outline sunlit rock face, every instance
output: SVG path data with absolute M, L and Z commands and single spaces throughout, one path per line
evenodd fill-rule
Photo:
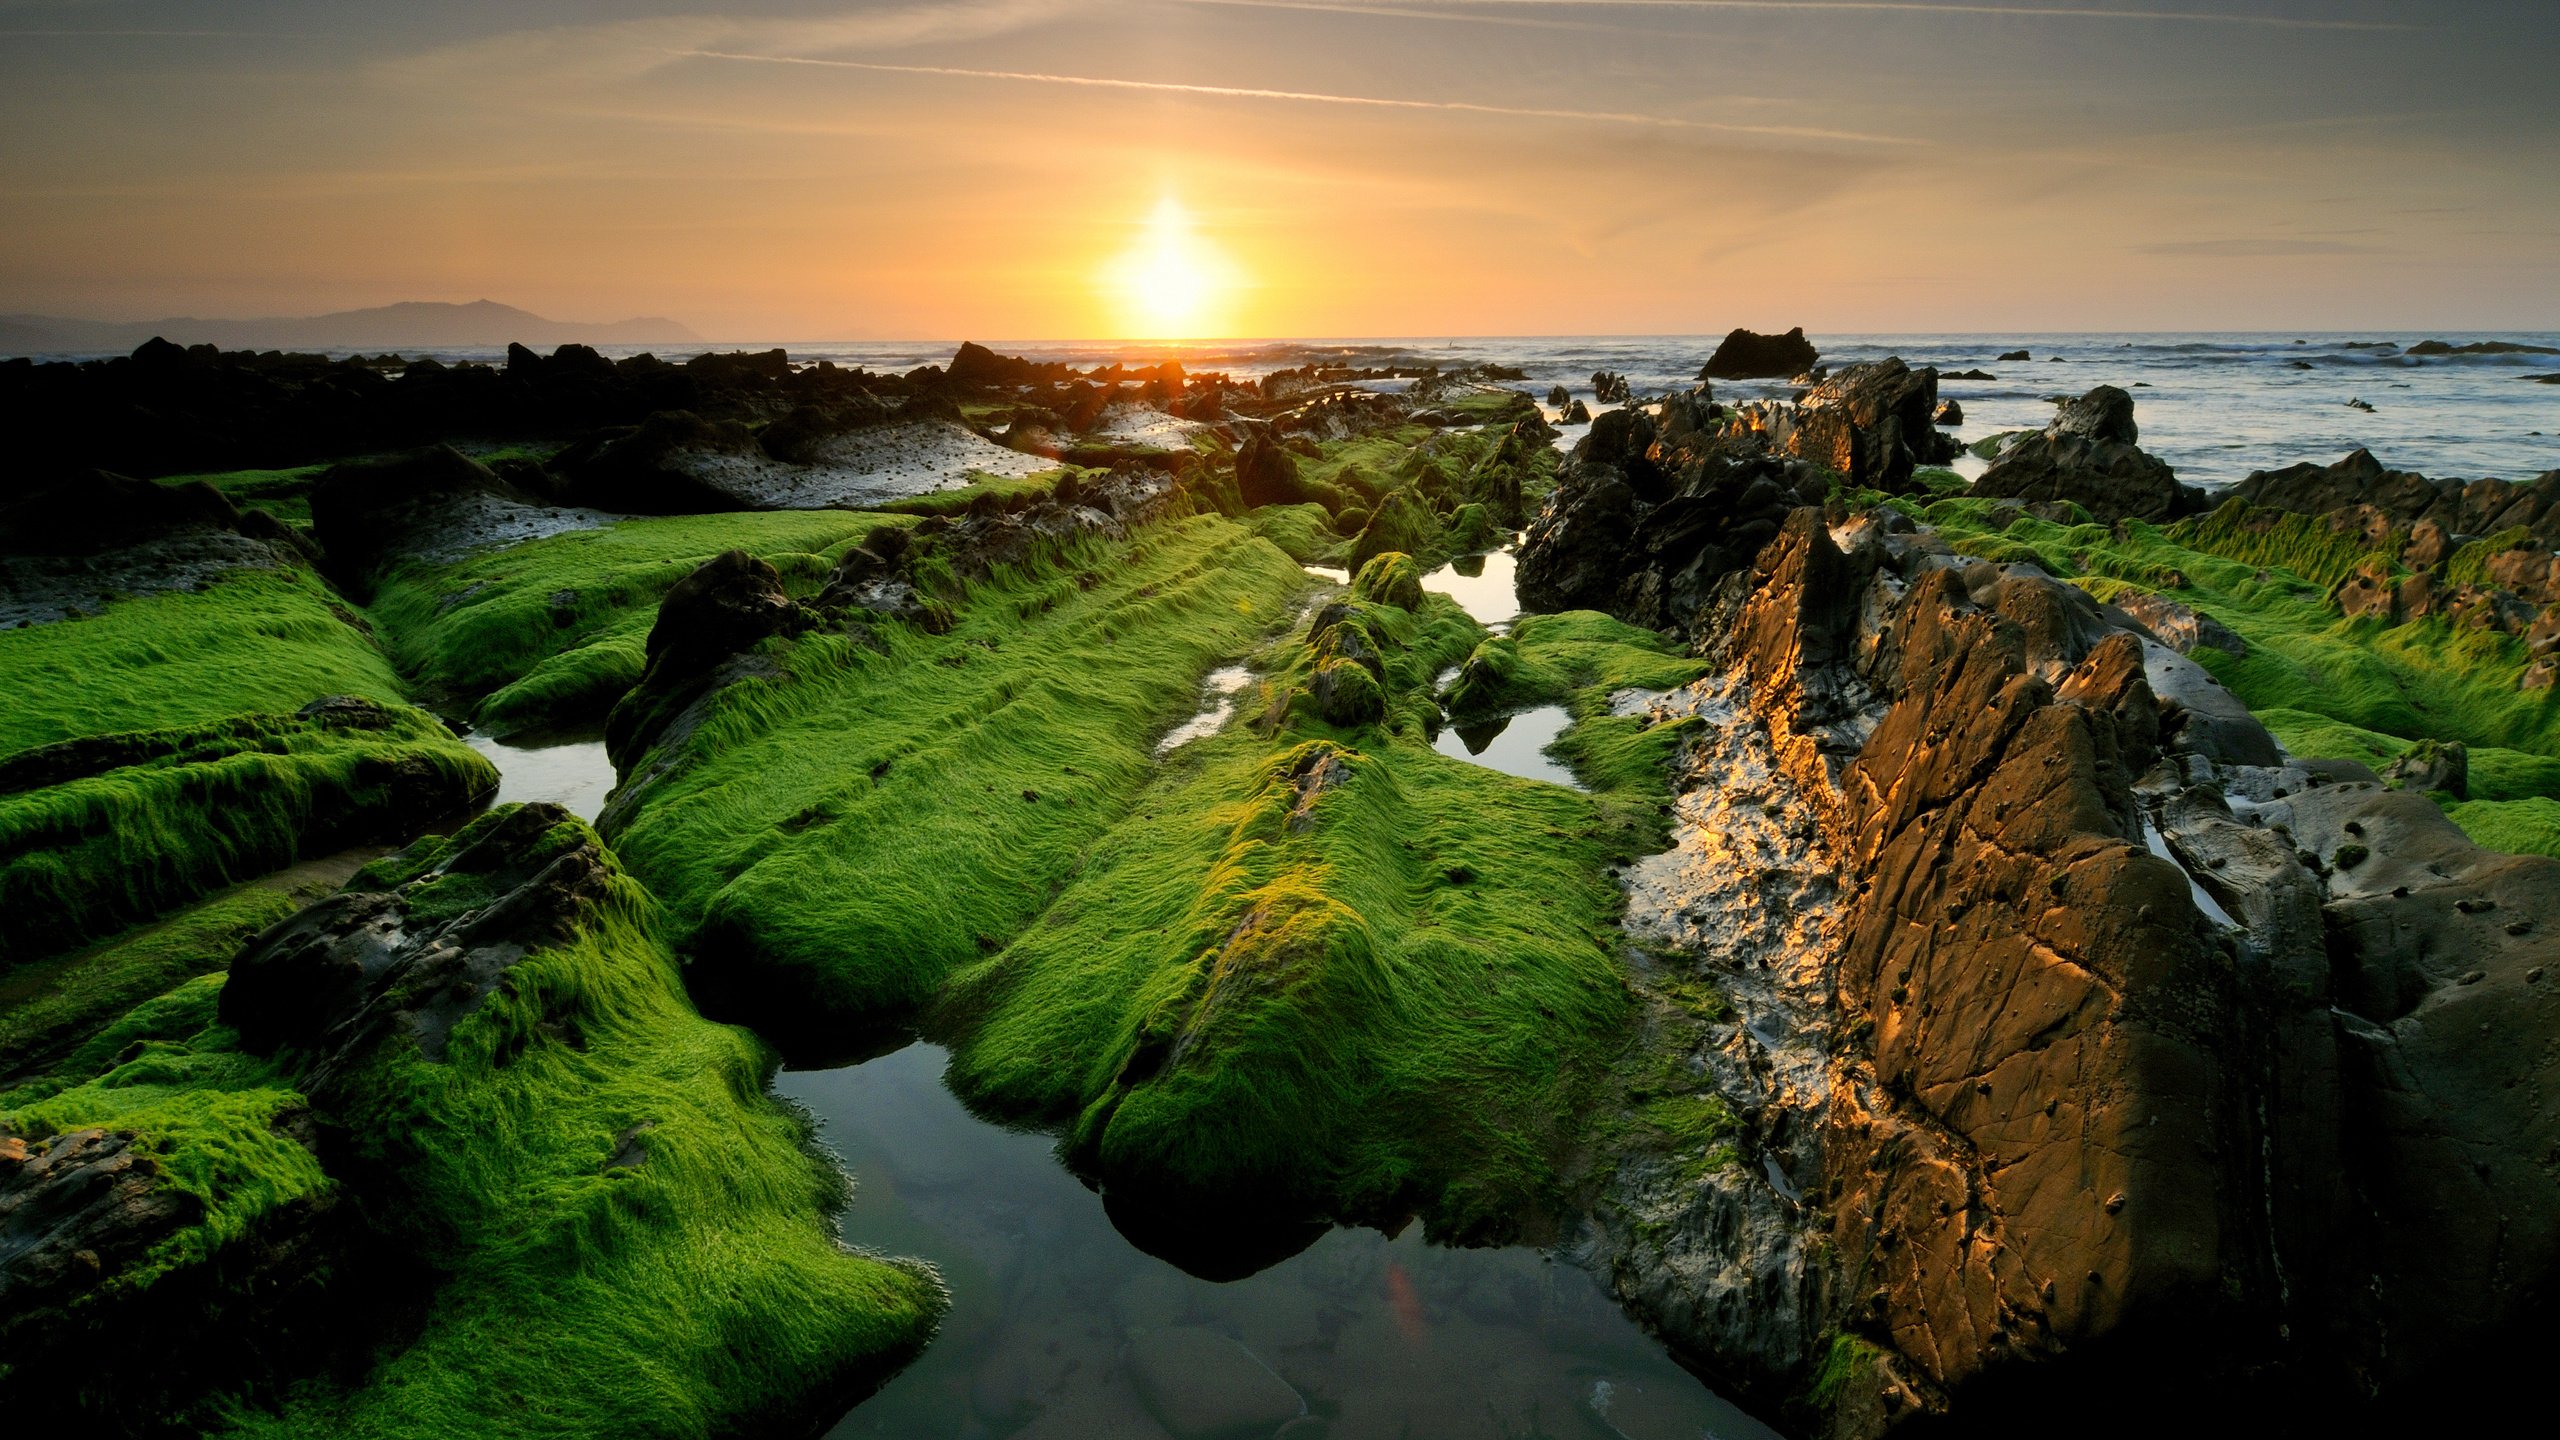
M 2540 1315 L 2560 1239 L 2560 1201 L 2547 1167 L 2560 1014 L 2546 978 L 2560 863 L 2479 851 L 2421 794 L 2388 790 L 2360 767 L 2289 761 L 2236 701 L 2131 618 L 2032 568 L 1977 562 L 1882 519 L 1828 525 L 1807 508 L 1697 618 L 1698 643 L 1726 669 L 1669 701 L 1720 721 L 1685 764 L 1676 851 L 1631 872 L 1629 929 L 1698 951 L 1734 1018 L 1699 1064 L 1745 1120 L 1735 1164 L 1702 1179 L 1635 1167 L 1601 1211 L 1622 1293 L 1696 1351 L 1820 1432 L 1867 1435 L 1919 1423 L 2025 1423 L 2067 1394 L 2108 1393 L 2136 1425 L 2154 1396 L 2294 1416 L 2442 1391 L 2451 1367 Z

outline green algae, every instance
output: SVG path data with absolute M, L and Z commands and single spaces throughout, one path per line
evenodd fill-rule
M 2474 800 L 2448 805 L 2446 815 L 2476 843 L 2495 850 L 2560 858 L 2560 801 L 2540 795 L 2514 800 Z
M 738 547 L 773 562 L 796 588 L 811 593 L 822 585 L 834 557 L 883 524 L 910 522 L 844 511 L 776 511 L 629 520 L 603 529 L 551 536 L 444 565 L 406 564 L 380 577 L 371 611 L 394 661 L 427 692 L 470 705 L 474 725 L 497 735 L 598 719 L 640 677 L 647 634 L 665 591 L 716 553 Z
M 89 950 L 19 967 L 0 980 L 0 1077 L 25 1073 L 80 1041 L 110 1031 L 119 1017 L 192 978 L 221 970 L 244 941 L 297 908 L 294 899 L 280 889 L 246 885 Z M 45 1065 L 48 1079 L 62 1081 L 66 1067 L 82 1080 L 97 1072 L 77 1053 L 64 1065 Z
M 954 966 L 978 958 L 1028 921 L 1153 771 L 1152 744 L 1197 706 L 1201 677 L 1288 620 L 1310 579 L 1279 550 L 1214 516 L 1151 525 L 1129 542 L 1089 541 L 955 592 L 953 629 L 941 636 L 882 622 L 860 637 L 821 632 L 766 647 L 780 673 L 724 689 L 676 752 L 642 757 L 629 771 L 650 777 L 628 821 L 607 820 L 618 854 L 668 903 L 696 957 L 693 979 L 714 994 L 734 986 L 744 1011 L 784 1029 L 914 1005 Z
M 0 677 L 5 677 L 10 700 L 0 711 L 0 759 L 40 745 L 89 736 L 199 725 L 229 716 L 294 711 L 318 697 L 346 693 L 396 705 L 405 698 L 397 675 L 361 625 L 319 578 L 298 567 L 235 571 L 198 591 L 120 599 L 96 615 L 0 632 Z
M 1008 509 L 1052 495 L 1062 478 L 1090 473 L 1071 465 L 1023 477 L 1009 477 L 978 474 L 966 484 L 946 490 L 888 501 L 874 508 L 885 513 L 924 516 L 955 517 L 990 504 Z
M 459 809 L 497 786 L 495 769 L 422 711 L 375 710 L 362 724 L 327 716 L 245 716 L 213 726 L 126 737 L 110 767 L 0 797 L 0 966 L 59 951 L 134 924 L 214 890 Z
M 656 906 L 620 873 L 571 938 L 527 957 L 484 1005 L 454 1029 L 441 1061 L 400 1043 L 381 1047 L 354 1073 L 332 1081 L 333 1119 L 348 1127 L 358 1166 L 389 1189 L 367 1200 L 386 1232 L 443 1276 L 419 1335 L 383 1353 L 359 1389 L 316 1379 L 295 1391 L 277 1414 L 243 1407 L 231 1428 L 244 1435 L 717 1435 L 772 1425 L 807 1425 L 852 1399 L 925 1342 L 946 1303 L 930 1270 L 844 1250 L 825 1220 L 844 1198 L 844 1178 L 811 1147 L 807 1122 L 763 1093 L 774 1057 L 749 1033 L 701 1020 L 686 1001 Z M 469 830 L 408 857 L 419 868 L 471 841 Z M 577 844 L 588 832 L 573 821 L 558 839 Z
M 307 528 L 311 522 L 309 492 L 317 477 L 331 467 L 325 463 L 284 469 L 250 470 L 165 477 L 159 483 L 176 486 L 202 480 L 241 509 L 263 511 L 288 524 Z

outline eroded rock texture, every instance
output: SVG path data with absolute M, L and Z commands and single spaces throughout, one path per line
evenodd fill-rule
M 1634 1166 L 1603 1213 L 1622 1291 L 1691 1351 L 1821 1434 L 2038 1423 L 2127 1431 L 2209 1407 L 2286 1426 L 2398 1404 L 2459 1407 L 2525 1372 L 2483 1379 L 2478 1362 L 2547 1340 L 2560 1246 L 2560 1006 L 2545 968 L 2559 956 L 2560 863 L 2478 851 L 2420 794 L 2391 791 L 2358 767 L 2289 761 L 2227 693 L 2134 621 L 2034 568 L 1975 562 L 1883 520 L 1832 529 L 1807 508 L 1717 592 L 1696 633 L 1726 670 L 1673 702 L 1732 712 L 1683 773 L 1682 849 L 1759 847 L 1756 860 L 1631 878 L 1630 930 L 1682 940 L 1736 1011 L 1723 1058 L 1699 1057 L 1745 1122 L 1736 1162 L 1702 1179 Z

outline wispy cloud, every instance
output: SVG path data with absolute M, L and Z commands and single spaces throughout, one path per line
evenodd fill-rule
M 2341 241 L 2301 238 L 2229 238 L 2221 239 L 2148 243 L 2132 247 L 2135 253 L 2158 256 L 2197 258 L 2279 258 L 2380 253 L 2383 247 Z
M 1930 0 L 1407 0 L 1395 7 L 1361 5 L 1352 0 L 1317 7 L 1304 0 L 1193 0 L 1197 3 L 1261 5 L 1273 8 L 1321 8 L 1396 14 L 1413 5 L 1441 7 L 1455 13 L 1471 9 L 1515 8 L 1791 12 L 1887 13 L 2074 20 L 2171 22 L 2292 29 L 2362 31 L 2409 31 L 2425 27 L 2404 23 L 2134 7 L 2105 8 L 1979 3 L 1934 3 Z
M 1341 106 L 1458 113 L 1640 126 L 1789 139 L 1901 146 L 1923 143 L 1911 138 L 1823 128 L 1719 122 L 1640 113 L 1500 105 L 1477 102 L 1354 95 L 963 67 L 898 64 L 827 58 L 693 49 L 676 53 L 703 59 L 871 72 Z

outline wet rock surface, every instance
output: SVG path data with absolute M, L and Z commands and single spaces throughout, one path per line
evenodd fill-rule
M 2108 1393 L 2117 1430 L 2206 1403 L 2281 1420 L 2444 1402 L 2482 1350 L 2504 1354 L 2547 1329 L 2560 1240 L 2549 1096 L 2560 1083 L 2560 1003 L 2544 989 L 2560 863 L 2479 851 L 2420 792 L 2389 790 L 2358 767 L 2290 762 L 2238 704 L 2214 702 L 2176 652 L 2032 567 L 1968 563 L 1884 524 L 1833 531 L 1808 509 L 1718 594 L 1698 641 L 1727 668 L 1674 703 L 1732 716 L 1685 761 L 1676 851 L 1631 873 L 1628 927 L 1711 975 L 1735 1014 L 1728 1057 L 1697 1057 L 1745 1122 L 1732 1164 L 1699 1177 L 1656 1162 L 1624 1171 L 1599 1220 L 1621 1292 L 1692 1352 L 1821 1433 L 2030 1424 L 2070 1394 Z
M 298 539 L 269 515 L 238 511 L 225 496 L 202 482 L 167 486 L 99 470 L 58 476 L 0 504 L 0 629 L 40 624 L 97 613 L 117 598 L 201 589 L 227 572 L 299 563 L 307 557 Z
M 2164 522 L 2206 509 L 2203 492 L 2179 483 L 2169 466 L 2139 449 L 2132 396 L 2115 386 L 2101 386 L 2064 405 L 2047 428 L 2005 447 L 1970 492 L 1978 496 L 2077 504 L 2102 520 L 2138 519 Z
M 402 1034 L 430 1059 L 440 1057 L 451 1028 L 488 998 L 528 953 L 570 939 L 588 908 L 606 898 L 607 862 L 593 835 L 555 804 L 517 806 L 454 852 L 392 890 L 344 889 L 259 935 L 234 959 L 219 1001 L 219 1015 L 256 1052 L 289 1049 L 315 1058 L 306 1079 L 315 1096 L 325 1096 L 333 1072 L 389 1035 Z

